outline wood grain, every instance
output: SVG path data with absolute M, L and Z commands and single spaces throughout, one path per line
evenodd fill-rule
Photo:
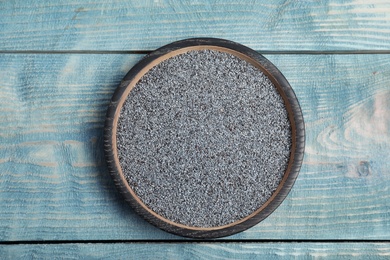
M 386 243 L 279 243 L 196 243 L 192 244 L 184 243 L 155 244 L 151 243 L 145 244 L 117 243 L 115 244 L 80 244 L 38 245 L 0 245 L 0 254 L 6 259 L 78 259 L 82 258 L 93 259 L 148 259 L 152 258 L 165 259 L 262 259 L 351 259 L 389 259 L 390 253 L 390 245 Z
M 390 2 L 385 0 L 361 1 L 363 0 L 301 1 L 274 0 L 270 1 L 197 1 L 139 0 L 94 1 L 88 0 L 63 2 L 44 0 L 46 1 L 0 1 L 0 50 L 37 50 L 42 51 L 65 50 L 97 50 L 101 51 L 114 50 L 130 51 L 137 50 L 151 50 L 176 40 L 192 37 L 219 37 L 239 42 L 255 49 L 276 51 L 287 50 L 293 51 L 302 50 L 322 51 L 363 50 L 390 50 Z
M 137 55 L 47 54 L 1 54 L 0 59 L 0 235 L 0 241 L 38 240 L 174 239 L 181 239 L 154 228 L 139 218 L 123 201 L 114 188 L 104 163 L 102 148 L 103 123 L 108 102 L 114 90 L 124 75 L 141 56 Z M 282 71 L 294 89 L 301 104 L 306 124 L 307 141 L 304 164 L 296 183 L 287 199 L 269 218 L 247 231 L 231 237 L 235 239 L 390 239 L 390 190 L 388 184 L 390 180 L 390 86 L 390 55 L 267 55 L 269 59 Z M 230 253 L 230 245 L 223 249 Z M 147 249 L 149 245 L 136 245 Z M 188 252 L 195 250 L 188 246 Z M 218 248 L 225 245 L 212 245 Z M 38 252 L 41 245 L 36 245 Z

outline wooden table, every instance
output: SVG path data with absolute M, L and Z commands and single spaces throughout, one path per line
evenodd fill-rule
M 390 259 L 390 2 L 385 0 L 362 1 L 358 0 L 306 1 L 191 1 L 143 0 L 81 1 L 0 1 L 0 245 L 0 258 L 124 258 L 203 258 L 238 259 L 298 257 L 307 258 L 338 257 L 348 259 L 352 257 Z M 219 37 L 239 42 L 261 52 L 282 71 L 294 89 L 302 107 L 307 133 L 304 164 L 292 192 L 278 209 L 264 221 L 245 232 L 227 238 L 208 241 L 195 241 L 168 234 L 146 223 L 129 208 L 115 189 L 107 171 L 102 150 L 102 132 L 106 108 L 115 88 L 129 69 L 148 52 L 173 41 L 190 37 Z

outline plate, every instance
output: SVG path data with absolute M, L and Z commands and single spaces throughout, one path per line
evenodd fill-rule
M 152 224 L 168 232 L 182 236 L 196 238 L 213 238 L 231 235 L 245 230 L 255 225 L 267 217 L 279 206 L 289 193 L 298 175 L 304 155 L 305 133 L 303 117 L 298 101 L 292 88 L 280 71 L 269 61 L 257 52 L 243 45 L 227 40 L 211 38 L 192 38 L 168 44 L 147 55 L 130 70 L 114 93 L 107 111 L 104 133 L 105 154 L 108 168 L 117 188 L 134 210 Z M 289 142 L 287 149 L 280 149 L 288 138 Z M 285 121 L 279 117 L 285 112 Z M 267 87 L 274 90 L 267 94 Z

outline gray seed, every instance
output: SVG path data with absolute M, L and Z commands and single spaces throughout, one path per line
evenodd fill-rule
M 227 53 L 209 50 L 187 52 L 171 58 L 157 65 L 142 77 L 128 96 L 122 108 L 118 123 L 117 136 L 117 145 L 120 164 L 129 184 L 140 199 L 151 209 L 158 214 L 174 222 L 196 227 L 214 227 L 228 224 L 248 216 L 264 204 L 272 195 L 282 179 L 288 163 L 291 146 L 291 128 L 283 100 L 270 80 L 259 70 L 247 62 Z

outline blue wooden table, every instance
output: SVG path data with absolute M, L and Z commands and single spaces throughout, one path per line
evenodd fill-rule
M 54 1 L 0 1 L 0 258 L 136 258 L 217 258 L 222 259 L 285 258 L 390 258 L 390 2 L 385 0 L 271 1 L 170 1 L 166 0 Z M 219 37 L 239 42 L 262 53 L 282 71 L 294 89 L 302 107 L 307 132 L 305 157 L 301 172 L 292 191 L 280 207 L 267 219 L 249 230 L 233 236 L 210 241 L 195 241 L 168 234 L 148 224 L 135 214 L 116 191 L 105 164 L 102 149 L 102 133 L 106 108 L 113 92 L 127 71 L 148 52 L 173 41 L 191 37 Z

